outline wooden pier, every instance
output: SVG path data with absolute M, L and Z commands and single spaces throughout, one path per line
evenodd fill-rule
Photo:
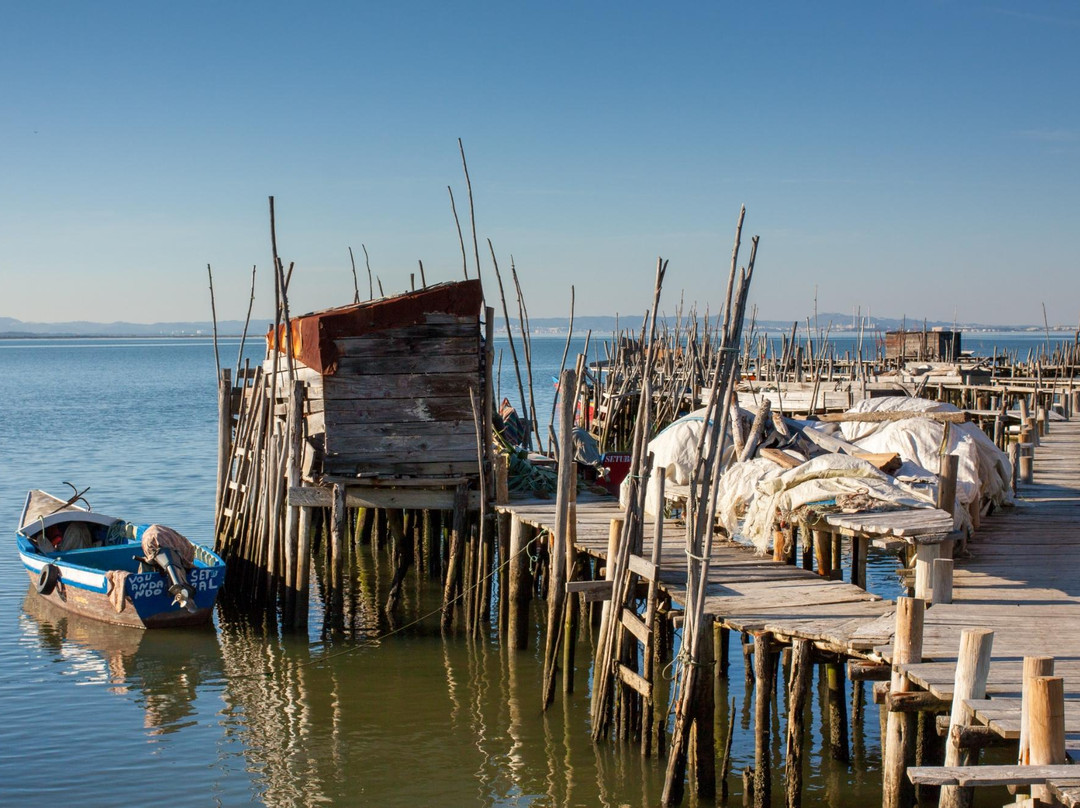
M 985 517 L 965 550 L 954 559 L 951 602 L 932 603 L 932 592 L 927 592 L 920 661 L 896 666 L 907 679 L 908 707 L 880 692 L 885 709 L 945 713 L 951 704 L 963 631 L 982 628 L 994 633 L 985 698 L 965 700 L 971 724 L 985 726 L 1004 743 L 1019 740 L 1024 658 L 1053 656 L 1053 675 L 1064 678 L 1066 747 L 1073 758 L 1080 756 L 1080 563 L 1080 420 L 1056 421 L 1035 452 L 1035 482 L 1021 485 L 1017 506 Z M 755 553 L 754 549 L 734 542 L 718 542 L 712 551 L 704 610 L 715 626 L 767 639 L 770 647 L 808 640 L 821 655 L 868 661 L 853 678 L 882 679 L 890 668 L 879 664 L 894 662 L 892 639 L 896 624 L 896 605 L 838 577 L 834 569 L 811 571 Z M 623 517 L 623 510 L 611 499 L 578 501 L 575 540 L 576 551 L 603 560 L 609 551 L 610 521 Z M 674 519 L 663 520 L 663 542 L 658 558 L 658 581 L 671 600 L 680 607 L 686 604 L 685 526 Z M 499 511 L 522 524 L 554 533 L 557 503 L 531 499 L 498 506 Z M 969 766 L 957 782 L 994 785 L 1003 776 L 998 767 L 985 767 L 985 777 Z M 952 769 L 911 769 L 918 782 L 934 783 Z M 651 555 L 656 526 L 645 525 L 641 557 Z M 1068 780 L 1047 781 L 1054 794 L 1069 795 Z M 848 540 L 864 544 L 866 537 L 850 536 L 853 516 L 844 518 Z M 893 511 L 892 521 L 903 524 L 904 515 Z M 888 521 L 888 515 L 878 513 L 869 520 Z M 1009 777 L 1024 779 L 1010 769 Z

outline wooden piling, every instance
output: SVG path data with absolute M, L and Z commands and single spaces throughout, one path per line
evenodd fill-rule
M 945 766 L 957 766 L 970 765 L 977 752 L 961 748 L 952 734 L 953 728 L 969 725 L 973 718 L 964 700 L 985 698 L 994 632 L 987 629 L 966 629 L 962 632 L 955 675 L 950 720 L 950 733 L 946 743 Z M 973 795 L 973 789 L 954 786 L 942 786 L 938 808 L 969 808 Z
M 702 675 L 695 678 L 694 712 L 691 741 L 693 768 L 696 794 L 699 798 L 712 799 L 716 793 L 716 773 L 715 766 L 716 756 L 714 722 L 715 707 L 713 677 L 709 675 Z M 713 662 L 713 645 L 710 641 L 701 644 L 699 664 L 708 670 Z
M 773 670 L 771 656 L 772 633 L 768 632 L 759 632 L 754 635 L 755 708 L 754 716 L 755 756 L 753 787 L 755 808 L 767 808 L 771 803 L 771 746 L 770 742 L 771 726 L 770 712 L 773 691 L 771 679 Z
M 332 488 L 331 526 L 331 586 L 336 598 L 340 596 L 342 589 L 344 566 L 344 554 L 345 538 L 348 531 L 346 501 L 346 487 L 341 484 L 334 484 Z
M 845 764 L 850 762 L 850 757 L 844 672 L 841 663 L 829 662 L 824 665 L 827 689 L 827 700 L 829 715 L 830 754 L 834 760 Z
M 1031 765 L 1030 753 L 1031 721 L 1030 709 L 1031 703 L 1031 685 L 1036 677 L 1053 676 L 1054 664 L 1054 658 L 1049 656 L 1030 656 L 1023 659 L 1022 680 L 1021 720 L 1018 759 L 1018 763 L 1022 765 Z M 1030 789 L 1017 789 L 1017 801 L 1021 802 L 1025 796 L 1030 796 Z
M 1028 710 L 1030 726 L 1029 749 L 1029 765 L 1045 765 L 1062 764 L 1066 762 L 1064 713 L 1064 686 L 1062 677 L 1040 676 L 1032 679 L 1030 685 Z M 1051 794 L 1045 785 L 1032 785 L 1031 796 L 1042 804 L 1052 804 Z
M 954 560 L 947 558 L 937 558 L 932 562 L 931 575 L 931 600 L 932 604 L 942 603 L 947 604 L 952 602 L 953 592 L 953 572 Z
M 293 623 L 296 628 L 306 630 L 308 621 L 310 588 L 311 546 L 312 518 L 312 507 L 299 507 L 298 522 L 298 541 L 296 579 L 296 598 Z
M 787 730 L 785 775 L 786 783 L 786 808 L 800 808 L 802 795 L 802 781 L 804 754 L 803 741 L 805 730 L 806 710 L 812 672 L 812 643 L 808 640 L 798 639 L 793 641 L 791 672 L 789 680 L 789 713 Z
M 914 803 L 914 789 L 905 775 L 909 761 L 913 759 L 916 726 L 913 715 L 897 712 L 887 712 L 882 776 L 883 808 L 908 808 Z M 893 640 L 891 688 L 892 693 L 907 692 L 910 688 L 910 683 L 900 666 L 922 660 L 924 601 L 920 599 L 899 597 L 896 606 L 896 628 Z
M 831 578 L 833 566 L 832 555 L 832 547 L 831 536 L 827 531 L 819 530 L 812 530 L 814 544 L 815 560 L 817 568 L 817 573 L 821 576 L 827 578 Z
M 529 626 L 529 602 L 531 597 L 532 585 L 529 569 L 529 557 L 527 547 L 536 531 L 516 516 L 511 521 L 509 550 L 508 617 L 508 643 L 510 648 L 521 650 L 528 648 Z
M 551 704 L 554 698 L 556 673 L 564 606 L 566 599 L 565 585 L 567 578 L 567 556 L 572 550 L 569 527 L 571 512 L 572 488 L 575 484 L 572 440 L 574 395 L 570 392 L 576 389 L 576 378 L 573 370 L 565 370 L 560 378 L 559 447 L 560 453 L 558 471 L 556 503 L 556 524 L 551 547 L 551 559 L 547 592 L 547 627 L 545 646 L 542 703 L 545 709 Z
M 217 473 L 215 513 L 215 525 L 220 525 L 225 489 L 225 482 L 228 478 L 232 452 L 232 394 L 231 369 L 225 368 L 218 373 L 218 457 Z
M 441 623 L 442 630 L 447 631 L 452 627 L 456 601 L 459 597 L 465 549 L 466 533 L 468 529 L 468 491 L 466 483 L 459 483 L 455 489 L 452 527 L 449 541 L 450 545 L 446 579 L 444 589 Z

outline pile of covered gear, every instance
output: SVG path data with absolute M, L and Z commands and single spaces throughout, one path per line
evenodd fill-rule
M 954 406 L 918 398 L 892 397 L 862 400 L 845 414 L 857 417 L 832 423 L 794 420 L 769 413 L 766 404 L 755 421 L 755 414 L 741 409 L 728 440 L 716 502 L 717 518 L 731 536 L 740 535 L 763 551 L 769 548 L 777 522 L 793 524 L 830 511 L 854 512 L 935 507 L 941 455 L 956 454 L 959 462 L 954 523 L 958 529 L 970 526 L 969 509 L 989 502 L 995 507 L 1011 503 L 1011 469 L 1007 458 L 976 425 L 927 415 L 931 413 L 960 413 Z M 649 442 L 655 468 L 665 467 L 668 484 L 688 485 L 699 436 L 705 427 L 703 409 L 675 422 Z M 654 514 L 662 506 L 654 480 L 647 491 L 646 510 Z

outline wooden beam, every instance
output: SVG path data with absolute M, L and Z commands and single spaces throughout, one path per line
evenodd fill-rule
M 908 776 L 912 783 L 919 785 L 966 787 L 987 786 L 1018 786 L 1043 785 L 1050 780 L 1069 779 L 1076 780 L 1078 772 L 1073 764 L 1033 766 L 1005 765 L 921 767 L 912 767 L 908 769 Z

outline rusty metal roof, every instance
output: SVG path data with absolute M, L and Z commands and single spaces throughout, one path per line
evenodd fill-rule
M 426 322 L 429 314 L 447 314 L 462 317 L 479 317 L 483 301 L 482 283 L 476 279 L 440 284 L 400 295 L 306 314 L 291 318 L 290 325 L 294 357 L 308 367 L 328 376 L 336 372 L 338 358 L 334 340 L 344 337 L 354 337 Z M 268 350 L 276 348 L 284 352 L 285 325 L 281 324 L 276 345 L 273 326 L 267 333 Z

